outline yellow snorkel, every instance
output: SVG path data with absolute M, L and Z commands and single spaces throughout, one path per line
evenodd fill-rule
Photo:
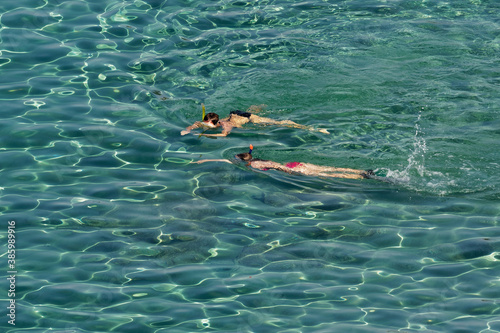
M 202 121 L 204 120 L 205 116 L 205 108 L 204 103 L 201 103 L 202 109 Z M 203 132 L 199 134 L 198 138 L 199 138 L 204 134 L 206 130 L 203 131 Z

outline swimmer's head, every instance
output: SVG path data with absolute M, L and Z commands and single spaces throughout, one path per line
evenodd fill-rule
M 235 155 L 235 157 L 244 161 L 248 161 L 252 160 L 252 155 L 249 153 L 243 153 Z
M 249 152 L 247 153 L 243 153 L 235 155 L 235 157 L 244 161 L 249 161 L 253 159 L 253 158 L 251 154 L 253 149 L 253 145 L 251 143 L 249 147 Z
M 219 116 L 215 113 L 211 113 L 213 112 L 206 114 L 204 118 L 203 117 L 203 122 L 210 126 L 216 126 L 219 120 Z

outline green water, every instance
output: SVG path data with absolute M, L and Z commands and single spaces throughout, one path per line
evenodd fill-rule
M 319 1 L 102 1 L 20 0 L 0 3 L 0 99 L 2 103 L 0 131 L 0 232 L 2 279 L 0 328 L 6 332 L 444 332 L 500 332 L 500 203 L 499 157 L 500 47 L 499 2 L 483 0 L 436 1 L 376 0 Z M 179 132 L 201 117 L 201 103 L 224 118 L 231 110 L 266 104 L 260 116 L 328 129 L 329 134 L 272 126 L 246 125 L 224 138 L 199 137 L 199 130 L 182 137 Z M 329 179 L 253 170 L 241 164 L 191 162 L 203 159 L 228 159 L 254 145 L 253 156 L 283 163 L 294 161 L 370 170 L 390 181 Z M 14 312 L 7 308 L 15 300 Z

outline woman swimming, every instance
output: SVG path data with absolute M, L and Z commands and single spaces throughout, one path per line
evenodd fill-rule
M 373 170 L 362 170 L 346 168 L 340 168 L 316 165 L 310 163 L 294 162 L 290 162 L 286 164 L 280 164 L 280 163 L 268 160 L 254 159 L 252 155 L 253 146 L 251 144 L 249 153 L 241 153 L 234 156 L 238 159 L 248 162 L 246 165 L 253 168 L 266 171 L 272 169 L 286 172 L 291 174 L 294 173 L 312 176 L 355 179 L 371 178 L 375 175 Z M 193 163 L 201 164 L 207 162 L 222 162 L 233 163 L 232 161 L 225 159 L 205 159 Z
M 197 121 L 190 126 L 186 128 L 186 130 L 181 131 L 181 135 L 185 135 L 189 133 L 193 129 L 197 128 L 202 127 L 206 129 L 219 127 L 220 126 L 219 117 L 216 113 L 209 113 L 204 116 L 204 117 L 202 122 L 198 121 Z
M 201 134 L 208 137 L 223 137 L 228 135 L 234 127 L 240 128 L 247 123 L 252 123 L 266 125 L 275 125 L 295 128 L 306 129 L 312 131 L 318 131 L 322 133 L 329 134 L 329 132 L 325 129 L 315 129 L 314 127 L 310 126 L 301 125 L 289 120 L 280 121 L 258 116 L 247 111 L 253 111 L 258 110 L 258 106 L 251 106 L 246 112 L 235 110 L 231 111 L 229 117 L 219 120 L 219 116 L 215 113 L 208 113 L 204 118 L 202 123 L 198 121 L 181 132 L 181 135 L 185 135 L 191 132 L 193 129 L 201 127 L 210 128 L 222 127 L 222 132 L 217 134 Z M 208 118 L 209 115 L 212 118 Z

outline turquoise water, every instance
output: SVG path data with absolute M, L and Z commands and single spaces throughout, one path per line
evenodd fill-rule
M 19 0 L 0 3 L 0 99 L 2 103 L 0 147 L 0 189 L 2 286 L 0 327 L 7 332 L 500 332 L 500 182 L 499 178 L 500 100 L 500 3 L 492 0 L 422 1 L 382 0 L 310 1 L 105 1 Z M 327 179 L 253 170 L 238 164 L 216 163 L 192 164 L 199 159 L 228 158 L 247 149 L 253 143 L 255 156 L 280 162 L 303 161 L 324 165 L 374 170 L 392 181 Z M 331 134 L 268 126 L 248 125 L 221 139 L 179 134 L 181 130 L 201 117 L 201 104 L 225 117 L 230 110 L 265 104 L 261 116 L 329 129 Z M 8 221 L 15 222 L 15 267 L 8 267 Z M 15 299 L 15 325 L 10 324 L 6 307 Z M 10 275 L 15 274 L 15 297 L 8 296 Z

